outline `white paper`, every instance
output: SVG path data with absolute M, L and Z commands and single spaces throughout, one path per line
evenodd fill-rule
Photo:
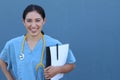
M 57 46 L 52 46 L 50 47 L 51 59 L 51 65 L 54 66 L 61 66 L 65 64 L 67 59 L 68 54 L 69 44 L 61 44 L 63 45 L 58 45 L 58 60 L 57 57 Z M 51 80 L 58 80 L 63 77 L 64 74 L 60 73 L 62 74 L 58 74 L 54 76 Z

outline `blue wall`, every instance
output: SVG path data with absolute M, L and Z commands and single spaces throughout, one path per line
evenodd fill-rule
M 45 33 L 50 35 L 58 39 L 64 43 L 70 43 L 70 47 L 71 47 L 74 53 L 77 60 L 75 70 L 70 73 L 65 75 L 63 80 L 120 80 L 120 28 L 120 0 L 23 0 L 14 0 L 10 1 L 6 0 L 2 0 L 0 3 L 0 33 L 2 38 L 0 38 L 0 52 L 4 46 L 5 43 L 10 39 L 17 36 L 21 35 L 25 33 L 25 29 L 22 23 L 22 13 L 24 9 L 28 4 L 33 3 L 42 5 L 45 8 L 47 16 L 47 22 L 44 27 L 44 29 Z M 0 80 L 5 80 L 3 75 L 0 72 Z

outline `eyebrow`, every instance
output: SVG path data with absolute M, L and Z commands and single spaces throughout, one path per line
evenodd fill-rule
M 40 18 L 34 18 L 37 19 L 42 19 Z M 32 19 L 30 18 L 25 18 L 28 19 Z

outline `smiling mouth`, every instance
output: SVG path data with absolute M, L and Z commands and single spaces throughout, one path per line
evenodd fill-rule
M 37 30 L 35 29 L 31 29 L 32 34 L 33 33 L 37 32 Z

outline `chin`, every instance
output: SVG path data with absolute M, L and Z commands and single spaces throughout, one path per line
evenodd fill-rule
M 31 36 L 34 37 L 38 35 L 37 33 L 30 33 Z
M 39 35 L 41 33 L 36 31 L 37 32 L 32 32 L 30 31 L 27 33 L 33 37 L 35 37 Z
M 38 33 L 32 33 L 31 36 L 34 37 L 38 36 L 40 34 Z

